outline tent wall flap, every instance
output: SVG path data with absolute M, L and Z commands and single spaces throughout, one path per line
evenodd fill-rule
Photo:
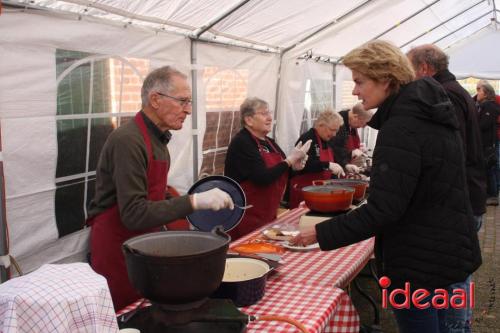
M 108 65 L 118 55 L 135 59 L 136 62 L 152 68 L 171 64 L 188 74 L 190 68 L 189 39 L 178 35 L 159 35 L 140 29 L 118 27 L 39 14 L 16 12 L 1 15 L 0 26 L 2 33 L 0 37 L 0 116 L 3 161 L 5 180 L 6 218 L 10 233 L 10 253 L 16 258 L 25 273 L 47 262 L 60 262 L 66 260 L 65 256 L 82 260 L 86 257 L 88 233 L 85 229 L 62 238 L 61 229 L 66 223 L 59 213 L 56 208 L 58 192 L 83 186 L 80 180 L 56 182 L 61 169 L 60 156 L 64 147 L 61 143 L 68 137 L 63 131 L 70 123 L 87 136 L 87 122 L 100 124 L 89 112 L 100 112 L 87 107 L 96 103 L 83 103 L 86 107 L 75 109 L 72 119 L 58 116 L 59 107 L 67 98 L 63 95 L 57 82 L 58 68 L 57 62 L 58 54 L 89 54 L 108 55 Z M 172 153 L 190 163 L 192 147 L 191 124 L 186 122 L 186 129 L 176 134 L 172 146 Z M 192 183 L 192 175 L 185 176 L 185 165 L 172 165 L 171 182 Z M 74 172 L 85 172 L 79 161 L 85 161 L 86 152 L 71 144 L 67 149 L 73 149 L 73 155 L 83 157 L 73 163 L 76 168 Z M 96 68 L 90 60 L 76 69 L 95 78 Z M 109 108 L 116 107 L 119 115 L 125 109 L 124 99 L 116 98 L 116 105 L 106 104 Z M 84 200 L 70 203 L 83 212 Z M 93 181 L 84 175 L 85 182 Z

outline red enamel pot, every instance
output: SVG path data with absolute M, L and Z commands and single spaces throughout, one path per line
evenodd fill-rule
M 352 203 L 355 190 L 353 188 L 334 185 L 313 185 L 302 188 L 303 197 L 307 207 L 314 211 L 326 213 L 335 212 L 339 212 L 349 210 Z

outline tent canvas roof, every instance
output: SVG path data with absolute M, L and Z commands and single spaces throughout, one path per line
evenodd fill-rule
M 308 50 L 312 50 L 314 54 L 326 56 L 335 60 L 342 57 L 349 50 L 368 40 L 379 38 L 390 40 L 400 46 L 408 47 L 414 44 L 435 43 L 442 48 L 446 48 L 490 25 L 498 25 L 498 12 L 500 0 L 358 0 L 354 1 L 320 0 L 301 1 L 297 0 L 156 0 L 141 1 L 121 0 L 67 0 L 63 1 L 49 0 L 8 0 L 3 3 L 30 7 L 35 6 L 41 8 L 110 20 L 124 24 L 141 25 L 191 36 L 201 35 L 202 39 L 278 52 L 292 48 L 294 56 Z

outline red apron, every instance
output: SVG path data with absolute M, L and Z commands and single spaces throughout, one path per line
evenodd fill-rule
M 90 219 L 87 224 L 92 226 L 90 238 L 91 264 L 92 268 L 98 273 L 104 276 L 107 280 L 115 310 L 119 310 L 140 298 L 140 296 L 132 286 L 129 281 L 124 256 L 121 249 L 123 242 L 132 237 L 154 231 L 159 231 L 160 227 L 137 231 L 133 231 L 128 229 L 122 224 L 117 203 L 110 208 Z M 137 113 L 135 117 L 135 121 L 142 133 L 148 154 L 148 167 L 147 171 L 148 191 L 148 200 L 155 201 L 164 200 L 169 166 L 168 161 L 153 160 L 152 148 L 149 135 L 141 114 Z
M 244 181 L 240 184 L 245 194 L 248 205 L 253 205 L 253 207 L 246 210 L 243 218 L 240 222 L 237 227 L 229 232 L 233 241 L 276 219 L 278 209 L 286 186 L 288 175 L 288 171 L 280 176 L 276 181 L 268 185 L 257 185 L 250 181 Z M 282 156 L 273 144 L 266 137 L 266 140 L 273 150 L 272 152 L 265 151 L 257 138 L 253 137 L 258 146 L 260 154 L 267 168 L 271 168 L 284 160 Z
M 289 205 L 290 209 L 298 207 L 299 203 L 304 200 L 302 193 L 302 189 L 303 187 L 311 185 L 314 180 L 326 180 L 331 178 L 332 174 L 330 170 L 323 170 L 323 171 L 312 173 L 307 173 L 295 176 L 291 178 L 290 185 L 290 190 Z M 322 162 L 334 162 L 334 156 L 333 151 L 327 143 L 326 148 L 325 148 L 322 143 L 321 139 L 315 129 L 314 131 L 316 138 L 317 142 L 320 147 L 320 153 L 319 160 Z
M 346 145 L 346 147 L 349 151 L 350 152 L 355 149 L 359 149 L 360 147 L 360 139 L 356 129 L 350 129 L 347 142 Z

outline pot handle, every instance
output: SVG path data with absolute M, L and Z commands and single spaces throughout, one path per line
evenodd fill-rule
M 124 243 L 122 246 L 124 251 L 132 254 L 141 254 L 140 251 L 138 251 L 132 248 L 126 244 Z
M 211 233 L 217 236 L 223 237 L 225 238 L 229 238 L 229 236 L 225 231 L 224 227 L 221 225 L 216 225 L 211 231 Z
M 325 180 L 313 180 L 312 183 L 315 186 L 320 186 L 325 185 L 326 181 L 325 183 Z

